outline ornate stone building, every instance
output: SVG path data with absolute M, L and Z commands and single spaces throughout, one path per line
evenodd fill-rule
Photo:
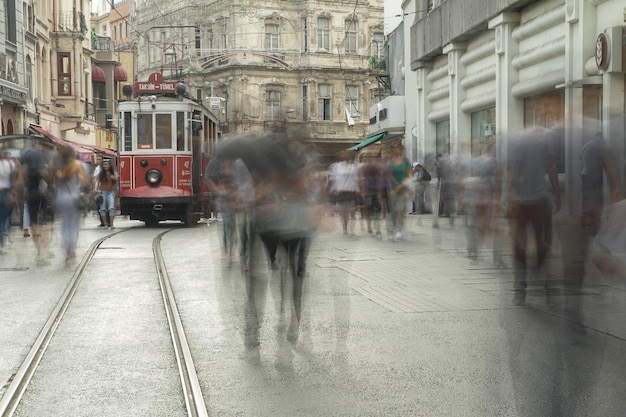
M 156 5 L 153 1 L 136 0 L 131 8 L 137 57 L 137 79 L 146 79 L 151 72 L 160 72 L 167 78 L 177 78 L 185 81 L 192 96 L 205 101 L 221 118 L 223 135 L 230 135 L 255 131 L 296 131 L 303 140 L 314 143 L 321 153 L 329 155 L 362 141 L 369 133 L 369 108 L 382 94 L 373 69 L 383 54 L 383 0 L 360 2 L 339 0 L 297 1 L 274 0 L 270 1 L 173 1 Z

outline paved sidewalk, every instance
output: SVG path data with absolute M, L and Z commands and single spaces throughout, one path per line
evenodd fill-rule
M 433 215 L 407 215 L 407 238 L 396 242 L 387 236 L 381 241 L 369 236 L 360 225 L 360 220 L 355 220 L 355 236 L 342 236 L 336 226 L 333 231 L 320 233 L 316 238 L 316 245 L 330 250 L 332 256 L 317 260 L 318 267 L 333 264 L 360 279 L 352 288 L 392 312 L 456 311 L 503 308 L 519 308 L 512 305 L 514 279 L 512 247 L 506 219 L 495 219 L 493 224 L 498 227 L 497 236 L 492 231 L 478 253 L 477 263 L 467 257 L 466 232 L 462 216 L 456 218 L 452 226 L 446 218 L 438 218 L 437 227 L 433 227 Z M 583 309 L 584 325 L 601 332 L 626 340 L 626 283 L 605 277 L 587 260 L 585 267 L 586 272 L 583 286 L 576 293 L 563 289 L 563 263 L 560 236 L 556 232 L 547 265 L 551 277 L 556 283 L 555 307 L 547 308 L 543 282 L 530 280 L 526 307 L 538 309 L 566 319 L 563 309 L 567 298 L 580 298 Z M 494 247 L 502 258 L 504 267 L 494 265 Z M 532 248 L 528 258 L 532 261 Z

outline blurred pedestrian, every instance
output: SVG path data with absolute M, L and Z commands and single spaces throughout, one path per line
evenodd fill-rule
M 552 211 L 559 212 L 561 204 L 556 162 L 552 144 L 553 131 L 537 126 L 522 131 L 516 138 L 512 146 L 510 157 L 508 211 L 512 219 L 515 263 L 514 304 L 521 305 L 525 303 L 527 283 L 527 229 L 531 228 L 534 236 L 537 269 L 543 273 L 546 292 L 546 300 L 549 305 L 552 303 L 550 283 L 544 267 L 544 263 L 551 247 L 552 237 Z M 546 185 L 546 174 L 551 186 L 551 191 Z
M 27 201 L 33 240 L 36 248 L 36 265 L 41 266 L 49 265 L 48 256 L 48 251 L 54 218 L 54 211 L 52 201 L 54 193 L 54 186 L 55 174 L 58 164 L 57 155 L 47 144 L 39 143 L 36 147 L 27 151 L 22 155 L 19 176 L 14 189 L 15 193 L 20 192 L 25 188 L 27 192 L 26 201 Z
M 436 164 L 437 175 L 439 184 L 439 197 L 438 212 L 436 216 L 449 218 L 449 224 L 454 225 L 454 217 L 457 211 L 457 191 L 458 189 L 456 168 L 455 161 L 453 161 L 449 154 L 439 155 L 437 159 Z
M 103 157 L 101 154 L 95 154 L 95 166 L 92 173 L 92 185 L 91 187 L 94 201 L 94 205 L 97 213 L 100 220 L 100 224 L 97 227 L 105 228 L 110 222 L 108 213 L 106 214 L 106 218 L 103 220 L 99 213 L 102 203 L 102 199 L 98 190 L 99 185 L 98 180 L 100 173 L 102 169 Z
M 360 171 L 361 192 L 363 196 L 365 211 L 365 215 L 367 226 L 367 232 L 374 235 L 378 239 L 382 239 L 381 229 L 380 225 L 384 210 L 384 201 L 386 197 L 385 178 L 385 168 L 381 159 L 375 155 L 370 155 L 367 156 L 364 164 Z
M 68 268 L 75 259 L 81 214 L 81 209 L 79 206 L 79 199 L 84 187 L 89 185 L 90 179 L 80 162 L 75 159 L 75 153 L 72 147 L 67 146 L 60 149 L 59 153 L 61 166 L 56 174 L 56 179 L 57 183 L 55 199 L 55 208 L 57 213 L 61 220 L 61 229 L 62 241 L 65 252 L 65 266 Z
M 414 163 L 413 166 L 412 174 L 414 181 L 414 190 L 415 196 L 413 202 L 414 214 L 425 214 L 425 195 L 426 189 L 430 182 L 431 178 L 430 174 L 428 173 L 423 165 L 419 163 Z
M 573 216 L 562 218 L 556 226 L 561 244 L 561 253 L 563 265 L 564 284 L 566 289 L 574 293 L 579 293 L 584 282 L 589 251 L 595 238 L 600 248 L 599 254 L 593 258 L 600 271 L 612 259 L 611 250 L 616 251 L 614 243 L 620 240 L 613 238 L 621 232 L 618 219 L 620 210 L 615 208 L 624 197 L 619 176 L 609 145 L 604 139 L 601 132 L 597 132 L 591 137 L 582 137 L 586 141 L 581 150 L 581 193 L 582 203 L 580 207 L 573 207 L 572 212 Z M 579 325 L 573 329 L 579 332 L 583 323 L 581 297 L 565 297 L 565 311 L 571 323 Z M 604 177 L 608 178 L 610 205 L 609 216 L 604 227 L 602 226 L 603 212 L 606 205 L 604 198 Z M 607 262 L 596 262 L 602 258 L 606 258 Z
M 398 240 L 406 237 L 405 222 L 408 204 L 413 201 L 413 183 L 411 173 L 412 168 L 411 164 L 405 155 L 405 150 L 403 145 L 398 141 L 392 143 L 389 147 L 390 154 L 388 163 L 390 171 L 390 184 L 389 197 L 390 219 L 390 237 L 394 240 Z
M 331 192 L 338 208 L 343 234 L 354 234 L 354 226 L 351 222 L 351 215 L 356 206 L 357 198 L 357 193 L 360 191 L 358 173 L 358 168 L 353 159 L 353 154 L 348 151 L 342 151 L 337 154 L 337 162 L 332 165 L 329 179 Z
M 99 208 L 100 217 L 102 223 L 106 224 L 106 229 L 114 229 L 115 207 L 115 188 L 117 184 L 117 174 L 109 159 L 104 159 L 101 169 L 97 177 L 97 189 L 103 201 Z
M 0 154 L 0 254 L 5 254 L 4 250 L 5 240 L 8 233 L 8 227 L 10 224 L 10 219 L 13 208 L 18 202 L 18 195 L 12 190 L 16 177 L 17 167 L 14 161 L 8 155 L 3 150 Z

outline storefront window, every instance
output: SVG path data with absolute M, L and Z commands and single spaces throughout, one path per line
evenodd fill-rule
M 564 91 L 559 91 L 546 93 L 532 97 L 525 98 L 524 103 L 524 124 L 525 128 L 536 126 L 544 127 L 554 131 L 553 140 L 553 151 L 556 158 L 557 169 L 559 173 L 565 173 L 565 160 L 564 131 L 563 127 L 564 121 Z
M 495 127 L 496 113 L 495 107 L 471 113 L 471 153 L 474 157 L 485 153 L 491 150 L 489 145 L 493 143 L 495 135 Z
M 442 155 L 449 154 L 450 150 L 450 124 L 449 120 L 447 120 L 436 123 L 436 153 Z

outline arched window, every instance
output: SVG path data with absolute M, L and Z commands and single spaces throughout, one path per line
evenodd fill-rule
M 14 132 L 13 123 L 11 119 L 10 118 L 7 122 L 7 126 L 6 133 L 7 135 L 11 135 L 15 133 Z

